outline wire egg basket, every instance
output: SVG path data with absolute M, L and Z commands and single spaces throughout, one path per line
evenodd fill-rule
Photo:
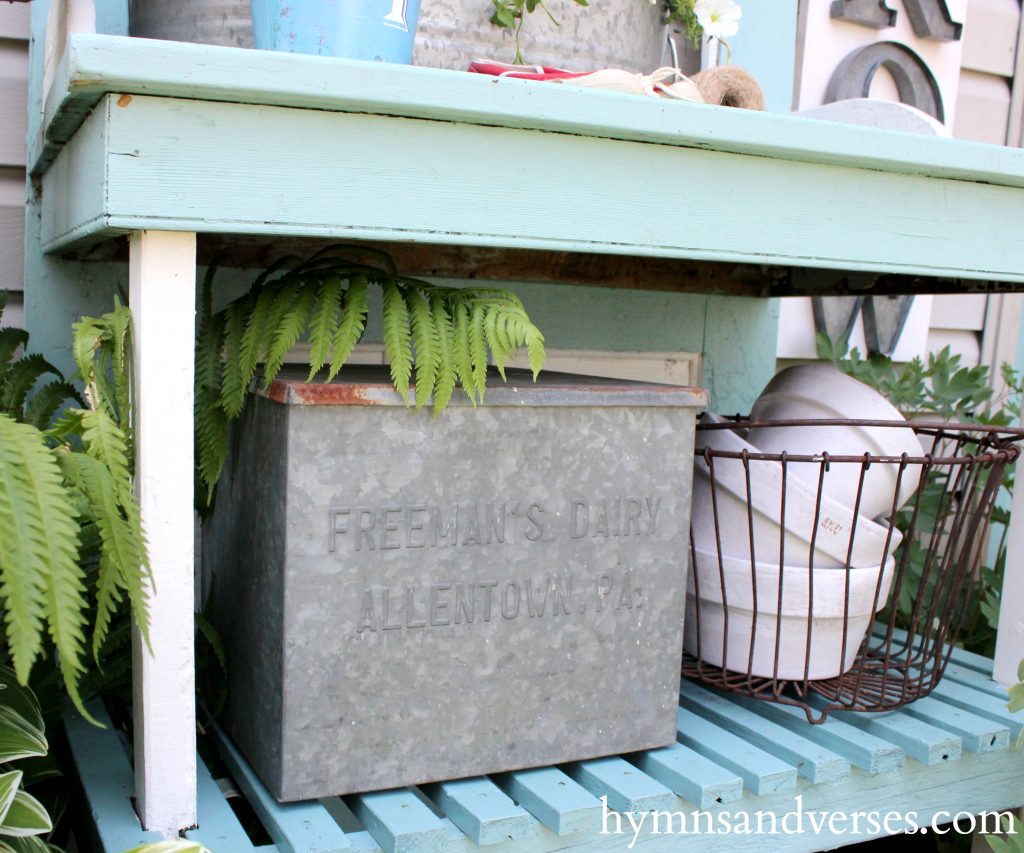
M 800 707 L 812 723 L 823 722 L 833 710 L 878 712 L 897 708 L 929 694 L 940 681 L 972 598 L 980 593 L 983 567 L 990 558 L 989 524 L 1008 469 L 1017 457 L 1024 430 L 995 426 L 872 420 L 791 420 L 753 421 L 738 419 L 698 423 L 682 675 L 729 692 Z M 827 445 L 836 428 L 870 430 L 876 436 L 916 434 L 924 455 L 832 455 L 807 449 Z M 744 437 L 784 428 L 800 439 L 794 453 L 760 453 Z

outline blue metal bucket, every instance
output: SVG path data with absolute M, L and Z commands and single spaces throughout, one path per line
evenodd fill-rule
M 410 64 L 419 9 L 420 0 L 251 0 L 255 48 L 406 64 Z

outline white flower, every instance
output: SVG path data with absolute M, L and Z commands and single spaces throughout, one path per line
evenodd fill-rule
M 721 39 L 730 38 L 738 32 L 742 9 L 734 0 L 695 0 L 694 13 L 706 36 Z

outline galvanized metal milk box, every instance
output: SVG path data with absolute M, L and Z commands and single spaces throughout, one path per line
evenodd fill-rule
M 437 418 L 405 408 L 384 373 L 353 370 L 344 380 L 314 385 L 286 375 L 250 402 L 233 435 L 231 455 L 204 538 L 204 568 L 212 578 L 216 621 L 229 653 L 231 691 L 224 726 L 276 797 L 285 801 L 415 784 L 657 747 L 675 741 L 685 592 L 695 412 L 707 399 L 701 390 L 545 374 L 536 384 L 523 375 L 489 387 L 484 405 L 473 408 L 464 396 Z

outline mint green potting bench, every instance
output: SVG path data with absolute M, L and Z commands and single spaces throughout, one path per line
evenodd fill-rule
M 502 279 L 534 291 L 533 314 L 571 340 L 571 327 L 596 324 L 609 349 L 695 349 L 704 354 L 711 390 L 720 407 L 737 406 L 772 373 L 775 317 L 769 296 L 845 292 L 944 292 L 1024 288 L 1024 151 L 812 121 L 432 70 L 127 38 L 127 0 L 57 0 L 47 46 L 47 0 L 33 6 L 26 313 L 34 342 L 62 365 L 70 321 L 107 305 L 111 282 L 127 283 L 136 322 L 139 483 L 157 585 L 152 604 L 152 654 L 137 649 L 134 769 L 116 735 L 71 719 L 67 730 L 97 836 L 109 852 L 184 829 L 219 853 L 254 849 L 196 751 L 193 702 L 192 359 L 196 267 L 226 245 L 257 266 L 289 249 L 340 239 L 384 244 L 410 273 L 440 277 Z M 1024 721 L 1008 713 L 990 661 L 958 651 L 937 693 L 892 716 L 836 718 L 816 728 L 782 706 L 745 702 L 683 685 L 677 745 L 651 752 L 442 784 L 428 791 L 400 790 L 282 807 L 275 804 L 227 742 L 222 756 L 244 798 L 280 851 L 373 851 L 624 849 L 629 837 L 601 834 L 601 798 L 622 811 L 788 812 L 800 795 L 803 810 L 913 810 L 924 823 L 936 814 L 1024 805 L 1024 756 L 1009 750 Z M 1004 684 L 1024 649 L 1024 553 L 1014 531 L 995 674 Z M 773 849 L 814 850 L 859 840 L 867 834 L 826 827 L 823 832 L 775 838 Z M 693 850 L 764 848 L 764 836 L 699 836 L 685 842 Z M 679 837 L 641 832 L 637 848 L 680 850 Z

